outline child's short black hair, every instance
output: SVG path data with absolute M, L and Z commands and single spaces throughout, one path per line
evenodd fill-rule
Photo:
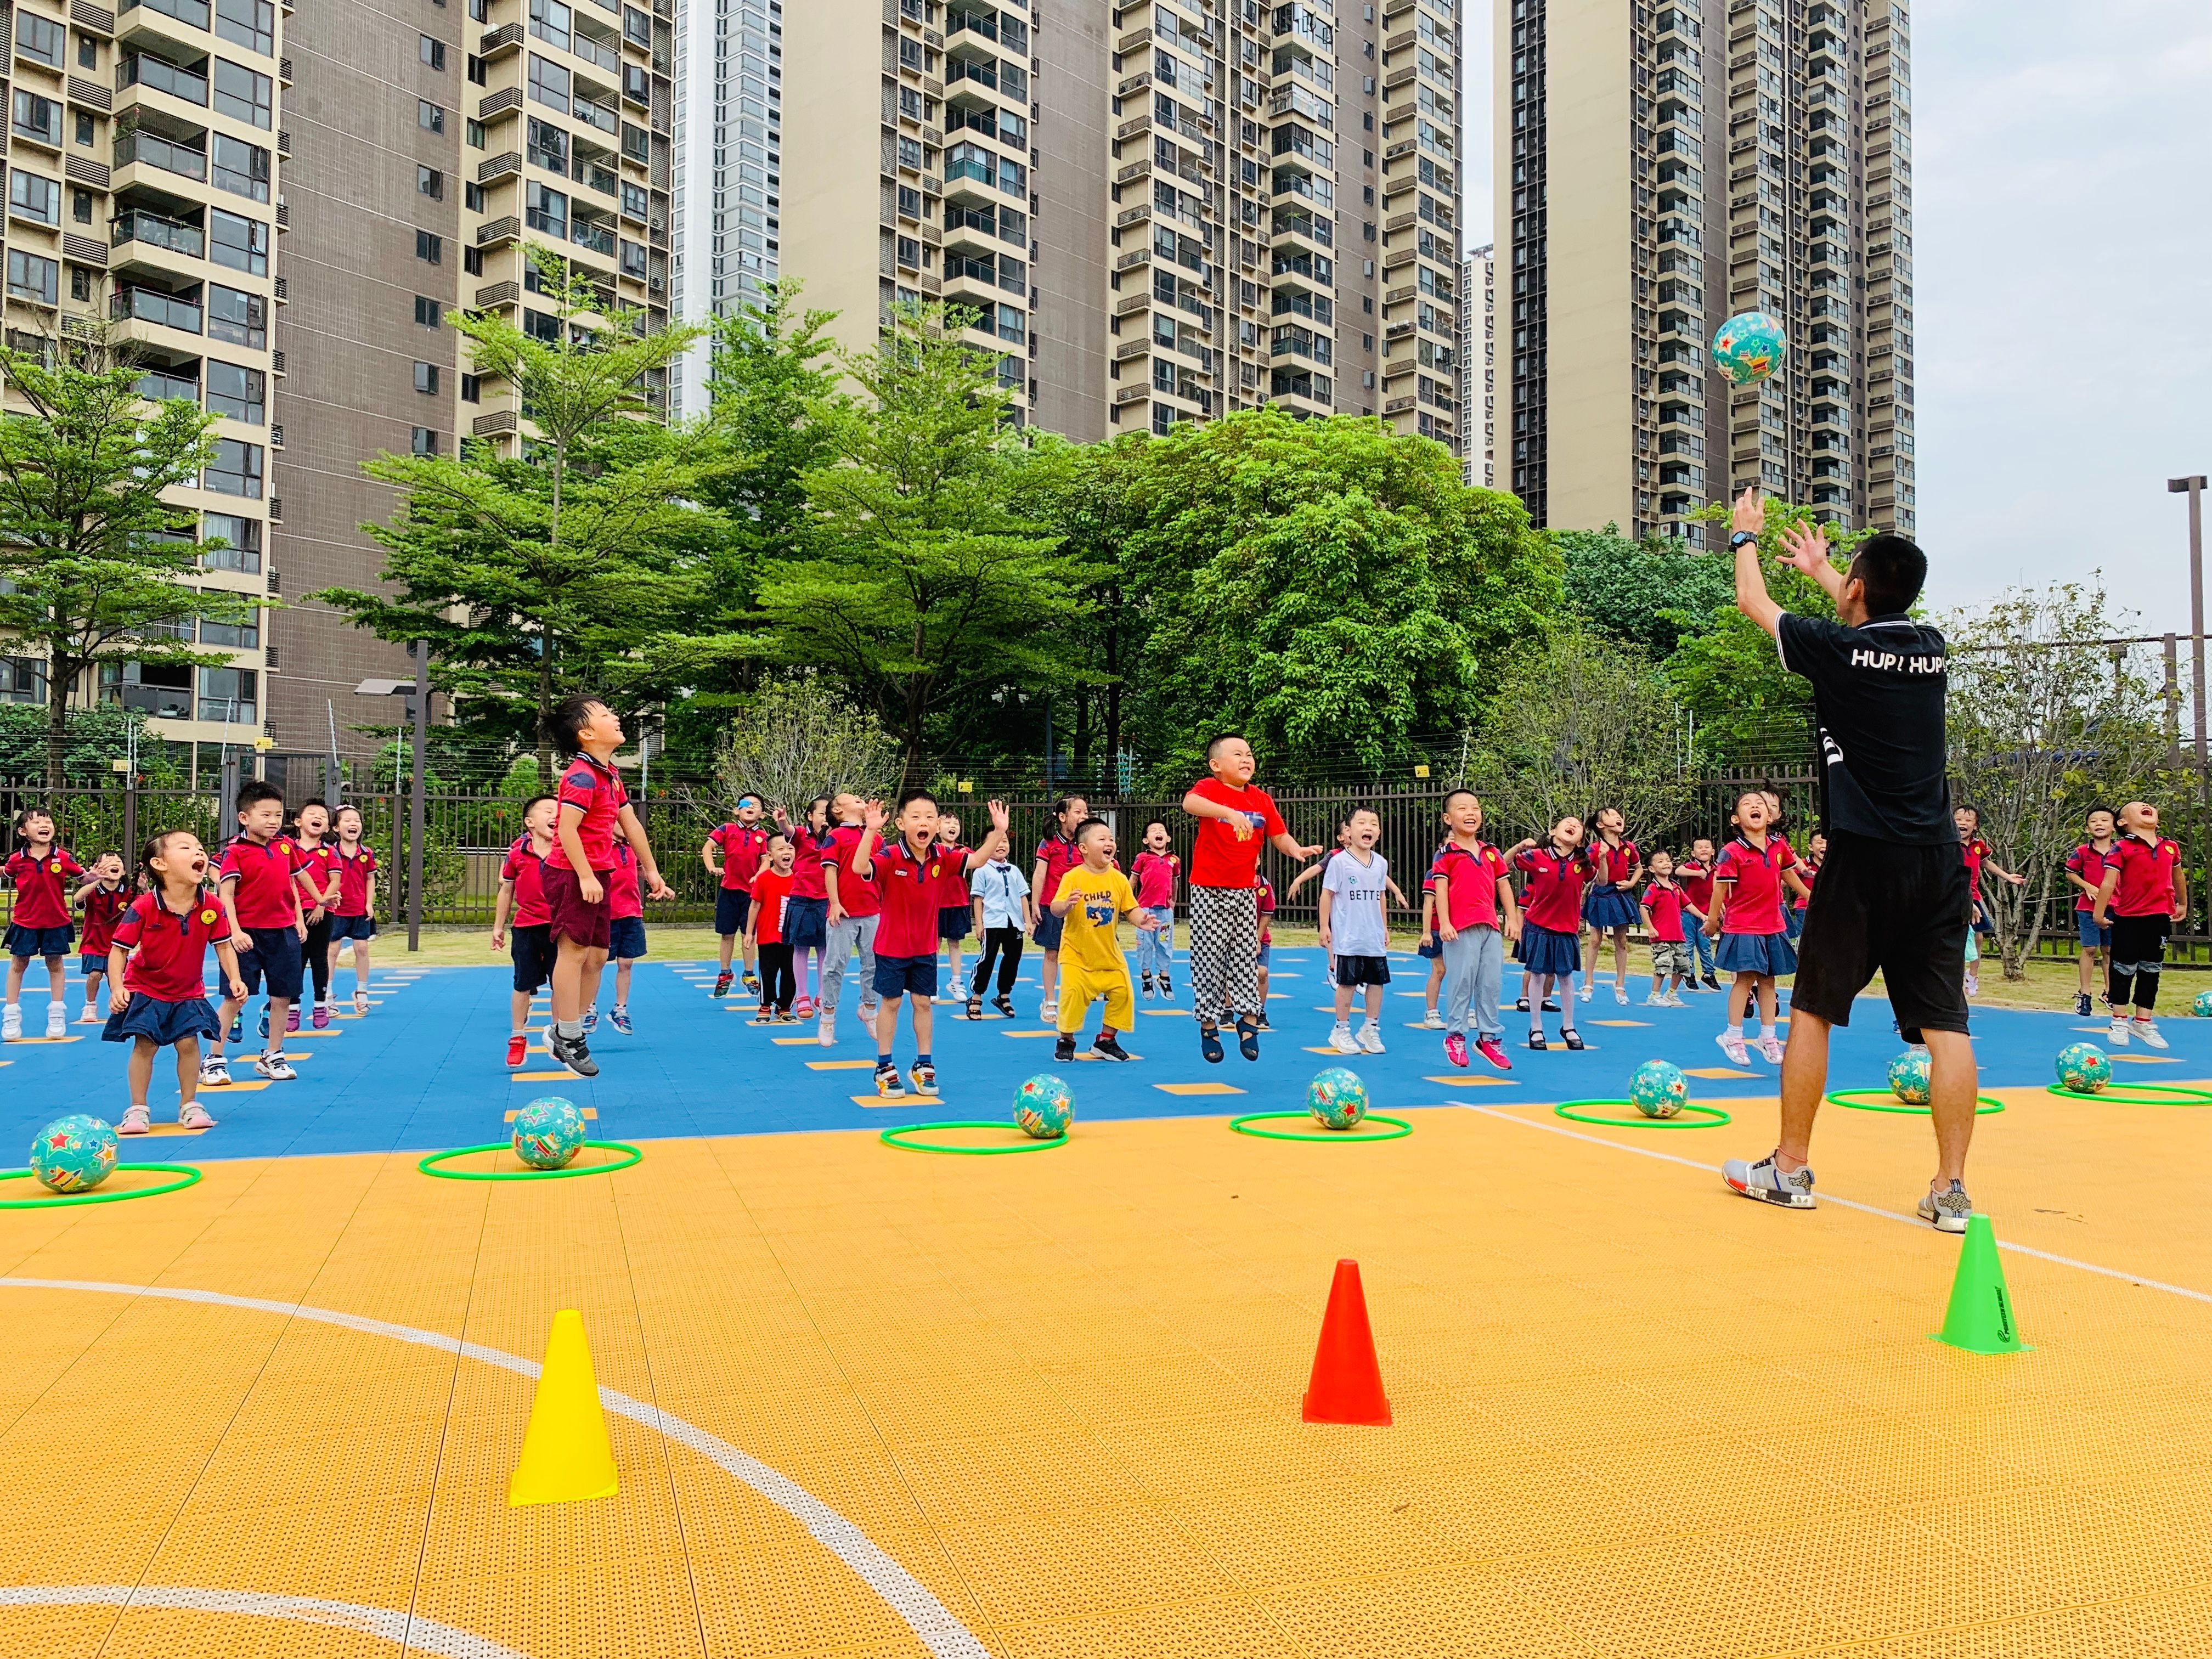
M 1954 809 L 1954 812 L 1962 811 L 1970 815 L 1978 825 L 1981 817 L 1978 807 L 1972 804 L 1961 802 L 1956 804 Z
M 1249 741 L 1243 733 L 1236 732 L 1223 732 L 1218 733 L 1208 741 L 1206 750 L 1206 759 L 1209 763 L 1215 758 L 1221 745 L 1229 741 Z
M 1083 820 L 1076 828 L 1075 837 L 1079 842 L 1093 829 L 1107 830 L 1110 834 L 1112 826 L 1103 817 L 1091 817 Z
M 2100 802 L 2090 805 L 2085 813 L 2085 818 L 2102 813 L 2117 820 L 2118 814 L 2116 810 L 2109 805 Z
M 922 787 L 905 792 L 898 798 L 897 811 L 902 812 L 906 806 L 918 800 L 927 800 L 933 808 L 939 805 L 933 792 Z
M 539 803 L 555 801 L 558 798 L 549 794 L 540 793 L 532 796 L 526 799 L 521 810 L 523 817 L 526 821 L 532 810 Z
M 548 732 L 556 752 L 571 758 L 581 753 L 580 733 L 584 726 L 591 723 L 593 710 L 607 707 L 599 697 L 579 693 L 564 699 L 554 707 L 548 717 Z
M 156 831 L 143 846 L 140 861 L 141 877 L 155 889 L 161 885 L 161 875 L 153 869 L 153 860 L 161 855 L 167 842 L 177 836 L 189 832 L 174 830 Z
M 96 854 L 94 863 L 109 857 L 113 857 L 120 860 L 123 855 L 118 848 L 107 848 Z
M 236 810 L 241 814 L 260 802 L 272 800 L 283 803 L 283 791 L 276 786 L 263 780 L 250 780 L 242 785 L 238 793 L 235 804 Z
M 1367 813 L 1376 817 L 1379 823 L 1381 817 L 1378 808 L 1371 803 L 1362 801 L 1354 804 L 1346 809 L 1343 820 L 1343 827 L 1348 827 L 1354 817 L 1362 813 Z
M 1928 563 L 1924 553 L 1909 538 L 1887 532 L 1869 538 L 1856 550 L 1845 578 L 1863 582 L 1866 605 L 1870 616 L 1903 614 L 1917 600 L 1924 586 Z
M 1064 817 L 1076 803 L 1080 802 L 1088 806 L 1087 796 L 1074 794 L 1055 799 L 1051 810 L 1055 819 Z
M 763 853 L 777 841 L 781 840 L 789 842 L 791 838 L 787 832 L 781 829 L 773 828 L 768 831 L 763 844 Z
M 13 823 L 14 832 L 19 843 L 27 844 L 25 831 L 29 822 L 33 818 L 44 817 L 58 829 L 58 822 L 50 810 L 43 806 L 31 805 L 22 809 L 16 814 Z
M 321 808 L 327 813 L 331 811 L 330 805 L 322 798 L 317 795 L 302 802 L 296 811 L 302 812 L 312 807 Z
M 1475 799 L 1480 806 L 1480 799 L 1473 790 L 1463 786 L 1448 791 L 1441 804 L 1441 811 L 1449 811 L 1452 802 L 1459 797 L 1465 796 Z

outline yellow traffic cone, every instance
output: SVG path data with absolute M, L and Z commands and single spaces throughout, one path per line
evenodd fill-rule
M 585 1500 L 617 1495 L 618 1480 L 580 1315 L 573 1309 L 556 1313 L 519 1462 L 509 1480 L 509 1506 Z

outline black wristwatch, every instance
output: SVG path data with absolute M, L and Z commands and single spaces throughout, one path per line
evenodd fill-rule
M 1740 548 L 1748 543 L 1754 543 L 1759 539 L 1756 532 L 1743 531 L 1737 531 L 1732 534 L 1729 543 L 1731 549 Z

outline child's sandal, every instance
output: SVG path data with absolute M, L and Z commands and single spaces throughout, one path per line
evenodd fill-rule
M 980 997 L 971 997 L 966 1002 L 965 1017 L 971 1021 L 979 1020 L 982 1018 L 983 1003 Z

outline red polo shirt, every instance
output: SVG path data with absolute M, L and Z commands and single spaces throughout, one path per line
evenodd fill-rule
M 1781 872 L 1798 862 L 1787 846 L 1777 838 L 1770 838 L 1765 848 L 1756 848 L 1741 836 L 1731 841 L 1721 854 L 1715 872 L 1716 883 L 1734 883 L 1726 901 L 1721 929 L 1724 933 L 1764 935 L 1786 932 L 1782 913 Z
M 1608 846 L 1601 837 L 1589 846 L 1595 880 L 1618 884 L 1626 883 L 1640 861 L 1639 851 L 1635 842 L 1625 839 L 1617 846 Z
M 204 1000 L 204 963 L 208 946 L 231 939 L 231 929 L 220 905 L 210 897 L 198 896 L 183 916 L 169 910 L 159 892 L 139 895 L 115 927 L 112 943 L 131 952 L 124 975 L 125 989 L 167 1004 Z
M 335 848 L 326 842 L 311 848 L 296 843 L 302 861 L 296 878 L 301 885 L 303 911 L 325 902 L 325 896 L 330 892 L 332 875 L 337 872 L 337 860 Z
M 2065 867 L 2069 873 L 2087 883 L 2093 890 L 2101 884 L 2109 854 L 2096 848 L 2093 842 L 2085 842 L 2076 847 L 2066 859 Z M 2092 895 L 2077 890 L 2077 897 L 2074 907 L 2076 911 L 2092 911 L 2095 908 Z
M 818 838 L 809 826 L 802 824 L 789 831 L 794 850 L 793 884 L 789 896 L 794 899 L 823 899 L 826 896 L 823 866 L 825 855 L 834 845 L 834 838 L 826 832 Z
M 97 885 L 86 894 L 84 901 L 85 925 L 80 948 L 82 956 L 104 956 L 110 947 L 117 923 L 130 906 L 132 896 L 120 884 L 112 889 Z
M 66 850 L 54 845 L 43 858 L 33 859 L 27 852 L 20 850 L 8 857 L 3 871 L 15 883 L 16 896 L 12 918 L 15 924 L 28 928 L 51 928 L 68 926 L 70 921 L 67 882 L 85 873 L 81 866 Z
M 248 929 L 271 929 L 294 927 L 299 917 L 294 898 L 296 873 L 308 865 L 307 857 L 289 837 L 279 836 L 264 843 L 241 834 L 227 846 L 218 869 L 223 883 L 235 882 L 234 909 L 240 926 Z
M 369 878 L 380 867 L 374 853 L 364 842 L 351 856 L 339 848 L 334 853 L 340 879 L 339 896 L 332 913 L 340 916 L 356 917 L 368 915 Z
M 1051 902 L 1063 878 L 1083 861 L 1078 841 L 1055 833 L 1040 841 L 1036 852 L 1036 860 L 1043 866 L 1043 878 L 1036 891 L 1036 899 L 1040 908 Z M 1250 885 L 1248 878 L 1242 885 Z
M 1424 884 L 1431 892 L 1444 889 L 1447 920 L 1456 931 L 1472 927 L 1497 927 L 1499 924 L 1498 882 L 1508 875 L 1507 865 L 1498 848 L 1480 842 L 1472 851 L 1456 843 L 1449 843 L 1434 861 Z
M 1684 891 L 1688 907 L 1700 914 L 1710 913 L 1712 898 L 1713 877 L 1711 866 L 1693 860 L 1687 860 L 1677 865 L 1675 880 Z
M 721 850 L 723 866 L 720 886 L 726 890 L 749 890 L 758 869 L 768 836 L 767 830 L 758 825 L 744 825 L 726 821 L 710 833 L 709 841 Z
M 825 853 L 824 860 L 836 867 L 838 903 L 847 915 L 860 918 L 878 915 L 883 908 L 879 878 L 860 878 L 853 872 L 852 862 L 865 828 L 858 825 L 840 825 L 832 832 L 834 850 Z
M 793 878 L 789 874 L 780 874 L 769 867 L 757 871 L 751 890 L 752 903 L 751 915 L 757 927 L 757 942 L 764 945 L 783 943 L 782 922 L 787 901 L 793 895 Z
M 1520 851 L 1511 862 L 1525 878 L 1522 908 L 1526 920 L 1551 932 L 1579 934 L 1583 892 L 1593 870 L 1586 850 L 1579 847 L 1564 854 L 1549 843 Z
M 532 850 L 531 838 L 526 835 L 514 842 L 501 870 L 501 880 L 514 882 L 514 906 L 510 920 L 512 925 L 518 927 L 550 924 L 550 915 L 543 893 L 543 873 L 545 860 Z
M 1655 941 L 1680 943 L 1686 941 L 1682 919 L 1686 895 L 1679 884 L 1671 884 L 1662 887 L 1655 882 L 1645 889 L 1640 902 L 1651 918 L 1651 937 Z
M 590 868 L 596 872 L 611 869 L 614 865 L 613 845 L 621 811 L 629 799 L 615 770 L 587 755 L 579 755 L 571 762 L 562 780 L 557 797 L 562 814 L 574 807 L 581 815 L 575 826 L 581 849 Z M 544 861 L 550 868 L 569 868 L 567 851 L 557 833 Z
M 1993 849 L 1978 835 L 1963 842 L 1961 845 L 1962 857 L 1968 871 L 1970 884 L 1970 896 L 1977 904 L 1981 901 L 1981 873 L 1983 864 Z
M 939 842 L 917 858 L 902 836 L 887 848 L 878 846 L 872 860 L 880 889 L 881 917 L 874 945 L 878 957 L 934 957 L 938 949 L 939 910 L 964 902 L 965 884 L 961 872 L 966 852 Z
M 615 846 L 615 865 L 607 873 L 605 884 L 610 919 L 641 918 L 644 915 L 640 870 L 633 851 L 625 841 Z
M 2181 851 L 2175 842 L 2162 837 L 2151 843 L 2131 833 L 2121 836 L 2106 859 L 2107 870 L 2117 864 L 2120 873 L 2109 908 L 2111 914 L 2129 917 L 2170 915 L 2173 908 L 2175 879 Z

